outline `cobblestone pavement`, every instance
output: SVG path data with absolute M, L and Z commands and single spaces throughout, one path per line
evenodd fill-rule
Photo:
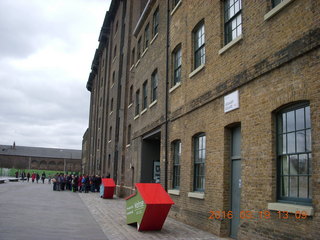
M 213 240 L 224 239 L 226 238 L 221 238 L 209 233 L 195 228 L 175 220 L 169 217 L 167 218 L 161 231 L 138 232 L 136 227 L 128 225 L 126 223 L 125 207 L 126 203 L 124 199 L 115 198 L 113 199 L 104 199 L 100 198 L 98 193 L 80 193 L 78 194 L 102 229 L 109 240 L 122 240 L 126 239 L 135 240 L 144 240 L 167 239 L 173 240 L 176 239 L 194 239 Z

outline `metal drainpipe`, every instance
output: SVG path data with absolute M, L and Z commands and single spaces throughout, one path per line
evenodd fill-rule
M 168 104 L 169 98 L 168 100 L 169 82 L 169 18 L 170 10 L 169 8 L 170 4 L 170 0 L 167 0 L 167 8 L 166 35 L 166 79 L 165 104 L 165 189 L 167 192 L 168 186 Z

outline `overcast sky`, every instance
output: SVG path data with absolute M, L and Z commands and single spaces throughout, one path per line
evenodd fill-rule
M 88 125 L 90 94 L 85 87 L 88 79 L 95 50 L 98 46 L 98 38 L 105 14 L 109 8 L 110 0 L 0 0 L 0 144 L 10 145 L 15 141 L 16 145 L 25 146 L 48 147 L 81 149 L 82 137 Z

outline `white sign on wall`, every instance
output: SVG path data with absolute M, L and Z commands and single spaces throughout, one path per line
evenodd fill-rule
M 224 97 L 224 111 L 225 113 L 233 110 L 239 108 L 239 92 L 238 90 L 229 94 Z

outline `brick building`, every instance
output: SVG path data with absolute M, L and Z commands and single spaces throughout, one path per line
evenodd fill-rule
M 35 147 L 19 146 L 14 143 L 13 145 L 0 145 L 0 168 L 32 169 L 45 170 L 49 170 L 65 172 L 81 172 L 81 167 L 82 161 L 81 154 L 81 150 L 65 149 L 49 148 Z
M 134 182 L 161 182 L 175 202 L 170 213 L 175 218 L 218 235 L 242 239 L 316 239 L 320 233 L 320 160 L 320 83 L 319 78 L 320 2 L 315 0 L 302 1 L 292 0 L 243 1 L 239 0 L 213 1 L 208 0 L 198 1 L 185 0 L 165 1 L 155 0 L 143 1 L 112 1 L 103 24 L 87 87 L 91 94 L 90 116 L 88 138 L 88 168 L 87 173 L 109 175 L 116 180 L 118 196 L 126 196 L 134 191 Z

